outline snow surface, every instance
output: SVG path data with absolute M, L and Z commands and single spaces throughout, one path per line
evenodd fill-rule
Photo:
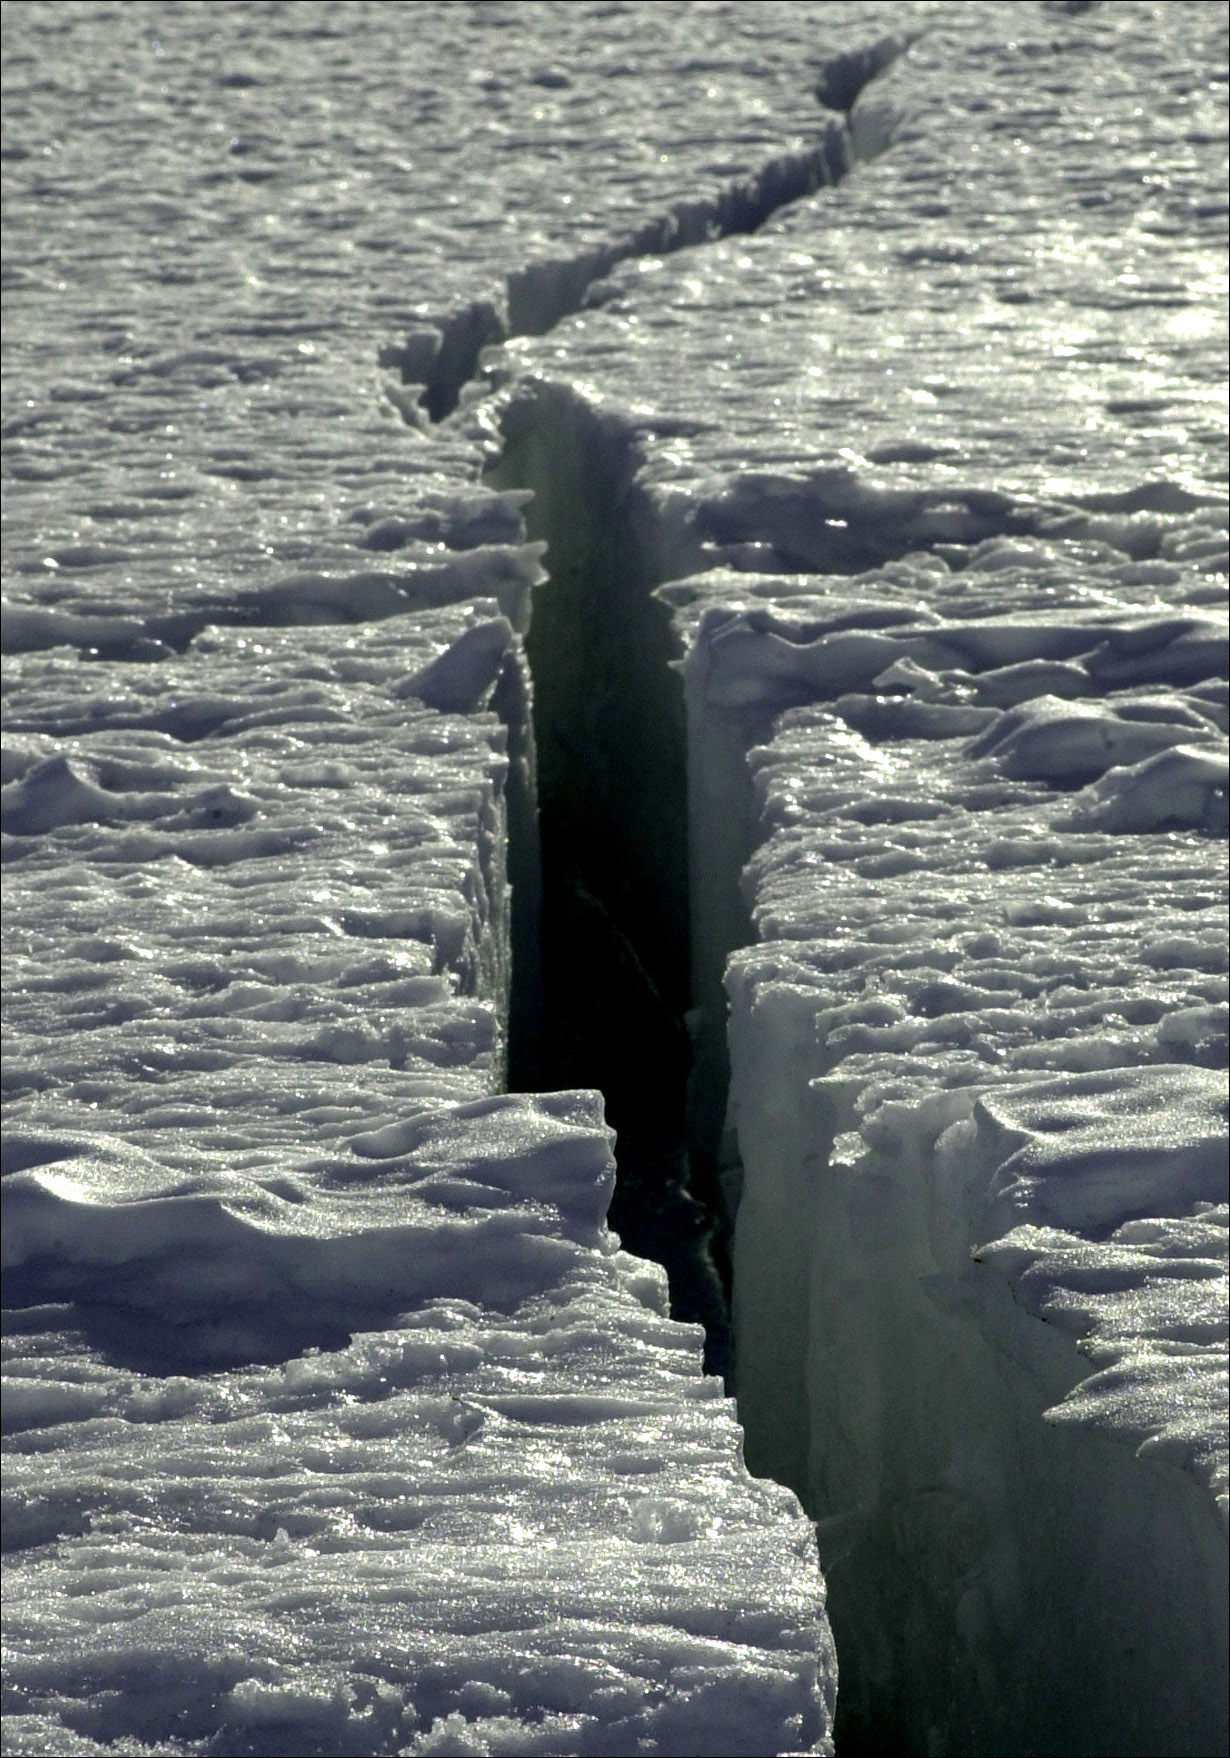
M 828 1577 L 852 1750 L 1194 1752 L 1225 1750 L 1226 1259 L 1224 15 L 1213 6 L 886 3 L 101 5 L 6 3 L 4 751 L 7 1751 L 770 1753 L 831 1749 L 836 1667 L 815 1545 Z M 694 1151 L 734 1218 L 738 1417 L 675 1320 L 658 1267 L 624 1253 L 604 1222 L 614 1172 L 598 1093 L 503 1093 L 536 1011 L 537 781 L 525 637 L 545 580 L 599 583 L 615 555 L 624 635 L 653 628 L 678 656 L 690 851 Z M 682 884 L 681 837 L 649 834 L 671 799 L 647 769 L 636 831 L 650 892 Z M 578 702 L 661 695 L 634 643 L 622 673 L 571 678 Z
M 16 1152 L 43 1145 L 43 1159 L 10 1176 L 5 1248 L 17 1266 L 37 1266 L 43 1302 L 18 1312 L 6 1374 L 6 1540 L 11 1546 L 8 1664 L 13 1750 L 62 1751 L 65 1724 L 101 1751 L 123 1734 L 159 1751 L 475 1751 L 696 1750 L 705 1727 L 731 1751 L 809 1745 L 821 1734 L 816 1664 L 828 1659 L 812 1533 L 789 1492 L 748 1480 L 721 1384 L 699 1376 L 696 1330 L 667 1320 L 662 1272 L 621 1253 L 602 1222 L 614 1171 L 597 1095 L 485 1099 L 354 1139 L 351 1153 L 256 1178 L 201 1152 L 196 1177 L 172 1174 L 145 1154 L 65 1141 L 52 1162 L 43 1137 L 16 1135 Z M 342 1338 L 287 1352 L 296 1319 Z M 210 1353 L 258 1361 L 228 1372 L 199 1371 Z

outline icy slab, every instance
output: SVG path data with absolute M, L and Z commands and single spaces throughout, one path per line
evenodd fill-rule
M 182 1134 L 255 1159 L 279 1143 L 329 1140 L 392 1120 L 413 1093 L 428 1101 L 475 1098 L 499 1086 L 506 1053 L 512 928 L 507 827 L 510 792 L 526 810 L 525 698 L 519 643 L 493 601 L 354 629 L 203 633 L 182 660 L 97 666 L 64 649 L 6 662 L 4 827 L 6 960 L 5 1093 L 25 1121 L 139 1134 L 147 1149 L 177 1156 Z
M 152 640 L 174 639 L 234 599 L 341 603 L 444 585 L 459 567 L 453 551 L 518 543 L 515 512 L 476 485 L 477 455 L 461 433 L 429 430 L 420 380 L 457 390 L 484 344 L 508 327 L 543 327 L 609 256 L 685 234 L 702 241 L 722 203 L 762 213 L 779 171 L 809 165 L 831 125 L 799 71 L 863 22 L 866 6 L 833 5 L 821 33 L 792 3 L 694 16 L 644 3 L 614 13 L 600 4 L 459 13 L 450 5 L 420 4 L 412 26 L 384 6 L 250 18 L 242 6 L 184 14 L 158 36 L 143 18 L 86 2 L 54 15 L 20 0 L 6 16 L 5 229 L 6 596 L 28 609 L 14 620 L 12 640 L 45 646 L 55 636 L 97 646 L 120 631 L 77 628 L 72 618 L 161 618 Z M 909 1 L 872 8 L 882 32 L 917 21 L 926 11 Z M 363 129 L 356 139 L 349 94 L 362 91 Z M 659 82 L 645 104 L 645 67 Z
M 924 759 L 939 791 L 930 802 L 918 798 L 908 771 L 926 742 L 972 738 L 998 784 L 1006 774 L 1051 786 L 1090 783 L 1054 821 L 1068 829 L 1218 828 L 1225 801 L 1225 622 L 1202 604 L 1200 578 L 1177 567 L 1135 564 L 1106 547 L 1058 540 L 984 542 L 967 560 L 921 551 L 853 578 L 715 569 L 658 587 L 655 596 L 669 608 L 680 646 L 687 712 L 690 841 L 704 856 L 691 862 L 692 971 L 697 1090 L 716 1130 L 726 1077 L 724 969 L 728 955 L 754 935 L 740 874 L 763 832 L 760 815 L 773 766 L 765 758 L 754 785 L 747 753 L 773 736 L 778 715 L 819 696 L 835 702 L 833 736 L 813 751 L 801 731 L 790 781 L 775 794 L 773 825 L 789 825 L 794 797 L 826 799 L 839 817 L 844 804 L 870 821 L 945 815 L 944 795 L 953 783 L 946 756 Z M 920 867 L 928 857 L 885 853 L 881 859 Z M 788 919 L 775 915 L 765 931 L 793 935 Z M 893 777 L 901 775 L 905 794 L 895 798 Z M 1043 794 L 1019 790 L 1021 806 Z M 760 908 L 769 895 L 761 872 Z
M 1154 556 L 1179 514 L 1209 521 L 1197 543 L 1225 562 L 1222 398 L 1225 111 L 1223 19 L 1199 6 L 1097 8 L 1061 23 L 1038 6 L 945 7 L 855 103 L 850 123 L 892 135 L 889 149 L 831 189 L 781 211 L 750 237 L 715 241 L 700 257 L 666 256 L 618 266 L 605 281 L 601 307 L 566 318 L 547 336 L 514 340 L 486 368 L 505 399 L 523 396 L 530 379 L 579 383 L 596 405 L 625 413 L 641 454 L 641 479 L 680 527 L 664 545 L 664 574 L 696 568 L 695 540 L 766 545 L 762 567 L 854 571 L 928 541 L 964 543 L 1047 528 L 1111 541 L 1142 560 Z M 474 431 L 498 433 L 501 397 L 474 412 Z M 1145 161 L 1166 167 L 1155 185 L 1138 174 Z
M 96 582 L 76 576 L 50 585 L 44 572 L 4 602 L 3 642 L 6 654 L 74 645 L 92 658 L 150 661 L 171 657 L 207 625 L 237 624 L 244 626 L 352 623 L 423 611 L 481 596 L 496 595 L 502 612 L 521 630 L 527 625 L 530 588 L 542 578 L 538 549 L 531 545 L 481 545 L 457 557 L 424 551 L 383 567 L 339 550 L 342 545 L 325 542 L 313 549 L 311 568 L 272 571 L 272 578 L 241 584 L 231 556 L 222 562 L 223 582 L 212 588 L 197 578 L 179 588 L 166 580 L 163 565 L 127 573 L 120 585 L 100 594 Z
M 889 1689 L 938 1750 L 974 1743 L 1099 1741 L 1194 1752 L 1223 1739 L 1226 1248 L 1226 1035 L 1224 644 L 1196 648 L 1184 682 L 1176 653 L 1203 618 L 1113 615 L 1110 602 L 954 618 L 939 574 L 933 600 L 911 621 L 865 578 L 842 627 L 833 583 L 806 581 L 723 613 L 698 578 L 676 594 L 694 637 L 685 666 L 695 771 L 733 862 L 741 833 L 755 846 L 742 885 L 752 945 L 728 958 L 731 1088 L 723 1176 L 737 1212 L 735 1244 L 737 1383 L 752 1463 L 795 1485 L 818 1518 L 851 1719 L 869 1727 Z M 711 860 L 703 882 L 718 957 L 722 878 Z M 1117 1667 L 1117 1639 L 1155 1657 L 1127 1681 Z
M 1024 1225 L 981 1249 L 980 1258 L 1003 1269 L 1031 1312 L 1082 1337 L 1082 1350 L 1098 1368 L 1047 1413 L 1050 1421 L 1067 1421 L 1136 1443 L 1139 1457 L 1163 1458 L 1206 1480 L 1224 1511 L 1227 1497 L 1226 1401 L 1226 1205 L 1197 1203 L 1188 1216 L 1139 1219 L 1124 1223 L 1104 1242 L 1093 1242 L 1059 1229 Z
M 5 1249 L 17 1275 L 42 1276 L 48 1301 L 13 1313 L 6 1371 L 10 1738 L 12 1751 L 133 1749 L 190 1752 L 203 1740 L 243 1752 L 713 1752 L 828 1751 L 835 1671 L 810 1529 L 790 1494 L 747 1477 L 730 1405 L 699 1369 L 699 1332 L 666 1319 L 662 1272 L 622 1253 L 602 1222 L 614 1172 L 597 1094 L 504 1098 L 407 1120 L 326 1163 L 284 1162 L 278 1198 L 213 1168 L 191 1193 L 142 1160 L 46 1142 L 44 1163 L 14 1173 Z M 185 1373 L 167 1338 L 192 1327 L 192 1278 L 210 1287 L 211 1322 L 270 1365 Z M 305 1352 L 293 1323 L 297 1289 L 331 1302 L 343 1339 Z M 377 1292 L 389 1316 L 372 1324 Z

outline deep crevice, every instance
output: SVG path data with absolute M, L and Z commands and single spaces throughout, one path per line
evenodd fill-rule
M 635 512 L 634 457 L 626 434 L 604 424 L 567 386 L 542 385 L 532 400 L 505 413 L 505 452 L 487 476 L 493 486 L 533 488 L 527 519 L 531 537 L 546 539 L 548 580 L 537 588 L 526 648 L 532 679 L 542 877 L 538 922 L 523 910 L 515 926 L 513 968 L 541 971 L 541 993 L 513 1009 L 509 1077 L 514 1090 L 598 1089 L 616 1136 L 617 1185 L 609 1218 L 626 1248 L 666 1266 L 675 1316 L 706 1325 L 708 1368 L 725 1374 L 729 1366 L 725 1245 L 715 1192 L 700 1187 L 689 1167 L 687 1118 L 689 970 L 685 715 L 669 611 L 651 595 L 656 580 Z

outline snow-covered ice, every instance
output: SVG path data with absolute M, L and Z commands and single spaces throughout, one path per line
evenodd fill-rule
M 601 306 L 486 357 L 493 399 L 474 405 L 469 429 L 500 451 L 490 481 L 543 490 L 587 450 L 590 478 L 615 475 L 632 570 L 671 612 L 687 707 L 694 1125 L 734 1222 L 735 1380 L 752 1463 L 794 1485 L 817 1520 L 843 1670 L 844 1726 L 873 1749 L 902 1735 L 920 1751 L 1225 1749 L 1225 811 L 1224 21 L 1204 9 L 944 8 L 853 105 L 877 112 L 892 149 L 744 238 L 619 266 L 603 284 Z M 551 555 L 581 549 L 542 493 L 527 514 Z M 592 489 L 582 503 L 599 575 L 603 505 Z
M 1226 1749 L 1225 29 L 1221 8 L 1109 5 L 703 3 L 5 5 L 4 1099 L 6 1751 L 1203 1753 Z M 619 1224 L 655 1244 L 672 1301 L 725 1333 L 718 1271 L 726 1228 L 739 1417 Z
M 752 1463 L 798 1486 L 817 1515 L 835 1609 L 851 1579 L 851 1615 L 868 1623 L 847 1641 L 868 1663 L 845 1687 L 869 1719 L 888 1677 L 915 1694 L 908 1715 L 958 1746 L 962 1719 L 1008 1750 L 1022 1724 L 1053 1746 L 1193 1750 L 1219 1739 L 1216 1678 L 1224 1643 L 1226 1231 L 1224 863 L 1202 826 L 1209 795 L 1134 834 L 1061 828 L 1070 798 L 1042 780 L 1000 780 L 965 738 L 868 736 L 850 725 L 838 703 L 788 711 L 750 761 L 766 834 L 745 881 L 758 944 L 730 960 L 733 1146 L 726 1180 L 742 1184 L 734 1241 L 738 1384 Z M 1126 1634 L 1141 1657 L 1127 1696 L 1116 1645 Z M 1106 1458 L 1105 1439 L 1127 1443 L 1122 1466 Z M 808 1425 L 787 1419 L 804 1402 Z
M 614 1170 L 597 1095 L 489 1099 L 357 1137 L 351 1153 L 246 1176 L 202 1151 L 194 1177 L 137 1153 L 16 1133 L 5 1231 L 10 1274 L 41 1289 L 42 1304 L 19 1304 L 6 1371 L 6 1530 L 11 1548 L 7 1663 L 14 1751 L 65 1751 L 68 1727 L 96 1751 L 127 1735 L 152 1751 L 491 1751 L 764 1750 L 809 1746 L 820 1736 L 831 1670 L 812 1532 L 788 1492 L 748 1480 L 721 1384 L 699 1376 L 696 1331 L 667 1319 L 662 1272 L 620 1252 L 602 1223 Z M 202 1372 L 210 1356 L 268 1363 Z

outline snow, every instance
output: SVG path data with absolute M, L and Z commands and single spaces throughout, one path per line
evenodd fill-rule
M 1207 5 L 663 4 L 33 6 L 6 5 L 4 773 L 7 1727 L 12 1752 L 821 1752 L 837 1745 L 946 1751 L 1224 1750 L 1226 1513 L 1224 17 Z M 660 1267 L 621 1249 L 608 1206 L 662 1257 L 725 1368 L 721 1293 L 698 1194 L 733 1228 L 736 1415 Z
M 1225 940 L 1224 308 L 1215 256 L 1223 232 L 1220 22 L 1172 9 L 1020 10 L 970 30 L 973 9 L 947 9 L 859 100 L 887 117 L 894 147 L 832 190 L 783 210 L 752 236 L 614 269 L 600 305 L 486 359 L 492 400 L 475 404 L 468 429 L 502 453 L 488 480 L 542 490 L 559 470 L 552 434 L 589 431 L 592 456 L 617 458 L 637 565 L 673 616 L 687 712 L 694 1113 L 734 1222 L 736 1385 L 752 1463 L 794 1486 L 817 1519 L 843 1673 L 844 1724 L 871 1747 L 901 1735 L 927 1751 L 1224 1748 L 1225 1234 L 1224 1038 Z M 1051 1178 L 1017 1181 L 985 1134 L 996 1105 L 1044 1105 L 1053 1081 L 1069 1081 L 1083 1128 Z M 1134 1227 L 1162 1241 L 1199 1227 L 1205 1254 L 1126 1249 Z M 1150 1656 L 1126 1677 L 1117 1654 Z
M 795 1486 L 817 1516 L 840 1653 L 861 1659 L 843 1673 L 843 1692 L 870 1716 L 878 1681 L 860 1669 L 892 1646 L 883 1634 L 958 1606 L 954 1652 L 913 1630 L 909 1660 L 885 1658 L 918 1719 L 948 1742 L 968 1716 L 991 1743 L 1028 1724 L 1037 1739 L 1168 1741 L 1174 1751 L 1216 1741 L 1224 1547 L 1226 1266 L 1224 742 L 1215 700 L 1172 686 L 1168 641 L 1140 642 L 1141 680 L 1086 701 L 1042 696 L 1005 709 L 979 705 L 977 655 L 1023 667 L 1053 640 L 1052 609 L 1034 623 L 923 620 L 921 628 L 817 634 L 822 591 L 854 622 L 850 582 L 805 581 L 776 610 L 696 611 L 734 576 L 671 586 L 695 632 L 685 671 L 710 817 L 738 821 L 725 874 L 709 868 L 693 897 L 729 994 L 731 1087 L 722 1181 L 737 1212 L 734 1249 L 737 1382 L 752 1464 Z M 1136 1638 L 1158 1667 L 1137 1671 L 1127 1711 L 1115 1659 L 1087 1637 L 1090 1607 L 1124 1591 L 1140 1610 Z M 1099 689 L 1090 658 L 1114 648 L 1117 629 L 1105 597 L 1092 618 L 1069 617 L 1068 677 Z M 1149 1467 L 1130 1486 L 1078 1454 L 1080 1437 L 1117 1440 Z M 742 879 L 750 948 L 727 956 L 740 844 L 757 845 Z M 902 1510 L 929 1507 L 938 1476 L 951 1512 L 911 1532 Z M 1151 1524 L 1169 1533 L 1166 1571 L 1138 1535 Z M 855 582 L 881 620 L 884 580 Z M 1127 768 L 1140 735 L 1166 748 Z M 952 1476 L 963 1455 L 978 1459 L 975 1479 Z M 1040 1704 L 1031 1681 L 1042 1664 L 1051 1683 Z M 1161 684 L 1146 684 L 1145 653 L 1153 654 Z
M 731 1407 L 700 1370 L 698 1332 L 667 1319 L 662 1272 L 622 1253 L 604 1223 L 614 1173 L 598 1095 L 503 1098 L 513 910 L 506 877 L 509 729 L 489 707 L 521 650 L 494 598 L 446 610 L 339 627 L 212 629 L 162 663 L 94 662 L 65 647 L 13 657 L 7 674 L 5 1272 L 13 1314 L 5 1386 L 13 1750 L 56 1750 L 70 1734 L 189 1752 L 203 1737 L 246 1750 L 583 1750 L 823 1747 L 835 1673 L 810 1529 L 790 1496 L 747 1478 Z M 479 1430 L 499 1435 L 498 1459 L 478 1461 Z
M 64 1723 L 106 1748 L 124 1733 L 159 1751 L 192 1751 L 203 1737 L 236 1750 L 445 1750 L 442 1729 L 474 1751 L 625 1751 L 641 1738 L 665 1749 L 697 1749 L 706 1727 L 733 1752 L 811 1743 L 821 1731 L 814 1693 L 825 1640 L 810 1529 L 787 1493 L 748 1481 L 721 1386 L 698 1375 L 696 1332 L 665 1318 L 662 1280 L 625 1261 L 602 1224 L 613 1168 L 596 1095 L 494 1099 L 403 1125 L 396 1142 L 360 1141 L 361 1156 L 299 1167 L 275 1195 L 234 1174 L 172 1179 L 135 1153 L 109 1165 L 83 1154 L 14 1175 L 8 1251 L 16 1265 L 55 1259 L 54 1299 L 20 1312 L 6 1382 L 6 1526 L 17 1555 L 10 1567 L 9 1684 L 17 1710 L 53 1722 L 45 1744 L 15 1716 L 15 1750 L 52 1750 Z M 272 1355 L 267 1364 L 201 1372 L 201 1338 L 179 1344 L 190 1372 L 134 1360 L 174 1354 L 164 1335 L 195 1328 L 214 1350 Z M 347 1340 L 285 1351 L 297 1306 Z M 105 1304 L 80 1298 L 102 1277 Z

